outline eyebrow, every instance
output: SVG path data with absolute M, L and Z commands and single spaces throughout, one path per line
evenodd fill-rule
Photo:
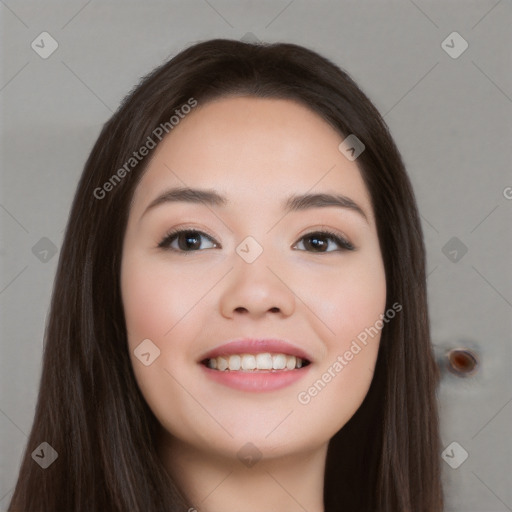
M 317 193 L 319 194 L 311 194 L 293 195 L 287 198 L 282 207 L 285 212 L 301 211 L 312 208 L 325 207 L 337 207 L 347 209 L 358 213 L 368 224 L 368 219 L 363 209 L 349 197 L 339 194 Z M 186 187 L 180 187 L 167 190 L 158 196 L 150 203 L 142 214 L 141 218 L 150 210 L 160 205 L 175 202 L 184 202 L 204 204 L 214 207 L 219 207 L 226 206 L 228 202 L 227 198 L 212 190 L 198 189 L 194 189 Z

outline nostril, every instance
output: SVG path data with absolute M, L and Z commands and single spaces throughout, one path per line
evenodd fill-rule
M 479 362 L 477 355 L 472 351 L 466 348 L 451 349 L 447 354 L 448 364 L 449 370 L 459 376 L 464 377 L 472 375 L 478 370 Z

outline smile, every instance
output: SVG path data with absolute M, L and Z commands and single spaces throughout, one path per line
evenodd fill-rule
M 240 391 L 259 392 L 267 392 L 281 389 L 294 383 L 309 373 L 313 362 L 312 356 L 298 344 L 281 339 L 255 339 L 245 338 L 230 341 L 214 348 L 200 356 L 197 362 L 207 378 L 214 382 Z
M 266 352 L 255 354 L 234 354 L 205 359 L 203 362 L 208 368 L 220 371 L 240 371 L 244 372 L 267 371 L 288 371 L 298 369 L 309 364 L 310 362 L 294 355 L 290 355 L 282 353 L 273 354 Z

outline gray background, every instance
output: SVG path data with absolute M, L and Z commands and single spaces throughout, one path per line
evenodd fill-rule
M 430 315 L 436 352 L 443 368 L 447 348 L 470 347 L 480 355 L 480 371 L 473 377 L 461 378 L 444 370 L 440 391 L 443 449 L 455 441 L 470 455 L 456 470 L 442 462 L 448 511 L 483 512 L 512 510 L 512 455 L 511 314 L 512 310 L 511 249 L 512 176 L 511 171 L 512 58 L 511 43 L 512 6 L 510 0 L 462 1 L 244 1 L 204 0 L 159 2 L 111 1 L 75 1 L 47 2 L 0 0 L 1 53 L 0 84 L 1 126 L 1 184 L 0 207 L 1 242 L 0 309 L 1 321 L 0 380 L 0 509 L 5 510 L 12 494 L 22 451 L 31 427 L 40 376 L 44 326 L 65 223 L 78 178 L 100 128 L 140 77 L 191 43 L 215 37 L 295 42 L 319 51 L 347 70 L 381 111 L 401 151 L 412 180 L 422 216 L 428 257 Z M 44 30 L 50 33 L 60 46 L 45 60 L 30 45 Z M 441 43 L 455 30 L 470 44 L 460 56 L 452 58 Z M 460 41 L 447 39 L 452 52 L 462 48 Z M 452 459 L 460 457 L 461 448 L 456 447 Z

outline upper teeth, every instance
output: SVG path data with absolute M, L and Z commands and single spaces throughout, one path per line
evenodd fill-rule
M 207 365 L 210 368 L 222 371 L 228 370 L 233 371 L 243 370 L 247 371 L 256 370 L 291 370 L 302 367 L 303 363 L 302 359 L 292 355 L 280 354 L 261 353 L 257 354 L 247 354 L 224 356 L 208 359 Z

